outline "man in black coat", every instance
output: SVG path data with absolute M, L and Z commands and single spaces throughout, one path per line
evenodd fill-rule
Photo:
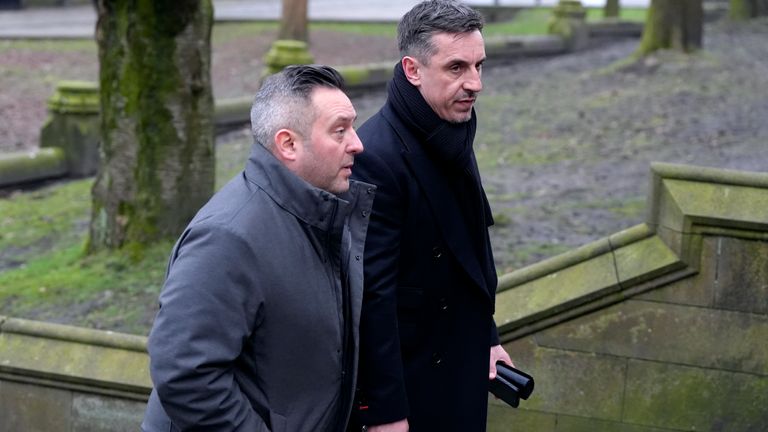
M 385 106 L 357 131 L 367 149 L 356 161 L 354 177 L 378 186 L 365 247 L 365 285 L 361 323 L 361 347 L 356 420 L 369 431 L 407 431 L 416 432 L 449 431 L 473 432 L 486 430 L 488 380 L 496 375 L 495 361 L 512 362 L 500 344 L 493 316 L 497 280 L 487 228 L 493 221 L 472 148 L 476 127 L 474 101 L 482 89 L 481 71 L 485 56 L 481 15 L 469 7 L 451 0 L 424 1 L 405 14 L 398 26 L 398 43 L 402 58 L 396 66 Z

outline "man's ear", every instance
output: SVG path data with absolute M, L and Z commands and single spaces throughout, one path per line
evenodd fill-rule
M 406 77 L 411 84 L 417 87 L 420 85 L 420 65 L 417 59 L 413 57 L 408 56 L 404 56 L 401 61 L 402 67 L 404 71 Z
M 291 130 L 283 128 L 279 130 L 275 133 L 274 140 L 273 152 L 278 159 L 284 162 L 287 162 L 296 160 L 298 147 L 297 134 Z

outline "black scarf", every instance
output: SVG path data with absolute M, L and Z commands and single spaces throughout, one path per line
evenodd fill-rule
M 496 288 L 496 272 L 487 227 L 494 224 L 489 204 L 482 186 L 472 147 L 476 131 L 477 118 L 473 107 L 470 120 L 463 123 L 453 123 L 441 119 L 427 103 L 418 89 L 408 81 L 403 71 L 402 64 L 398 63 L 395 67 L 393 79 L 388 83 L 388 102 L 398 116 L 418 139 L 419 143 L 432 160 L 445 175 L 446 180 L 456 196 L 466 226 L 479 262 L 483 270 L 488 290 Z

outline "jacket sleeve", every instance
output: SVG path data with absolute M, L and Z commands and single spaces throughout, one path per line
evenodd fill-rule
M 389 423 L 408 417 L 408 406 L 398 330 L 397 307 L 397 282 L 400 240 L 406 201 L 388 164 L 374 154 L 364 152 L 356 161 L 354 169 L 355 177 L 378 186 L 369 224 L 365 246 L 365 284 L 360 327 L 360 351 L 358 389 L 358 415 L 362 424 L 373 425 Z
M 244 343 L 253 330 L 262 296 L 247 263 L 254 263 L 256 258 L 252 250 L 242 238 L 221 227 L 198 226 L 188 230 L 175 248 L 164 287 L 160 296 L 160 308 L 148 340 L 151 376 L 162 406 L 174 424 L 181 430 L 267 431 L 263 419 L 254 411 L 234 378 L 234 363 L 240 354 Z

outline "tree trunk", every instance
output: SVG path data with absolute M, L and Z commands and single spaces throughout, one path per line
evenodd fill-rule
M 730 0 L 730 18 L 738 20 L 743 20 L 760 17 L 768 16 L 768 0 Z
M 215 169 L 214 162 L 213 101 L 210 77 L 210 40 L 213 12 L 211 0 L 99 0 L 97 34 L 100 66 L 101 144 L 101 167 L 92 191 L 93 204 L 88 251 L 119 248 L 128 245 L 139 246 L 163 238 L 175 238 L 213 192 Z
M 620 14 L 620 4 L 619 0 L 606 0 L 604 8 L 604 17 L 609 18 L 618 18 Z
M 675 49 L 687 52 L 692 52 L 702 47 L 703 18 L 702 0 L 651 0 L 640 46 L 638 51 L 642 56 L 660 49 Z
M 308 42 L 308 15 L 307 6 L 308 0 L 282 0 L 282 13 L 279 31 L 278 35 L 278 39 L 283 39 L 296 40 Z

